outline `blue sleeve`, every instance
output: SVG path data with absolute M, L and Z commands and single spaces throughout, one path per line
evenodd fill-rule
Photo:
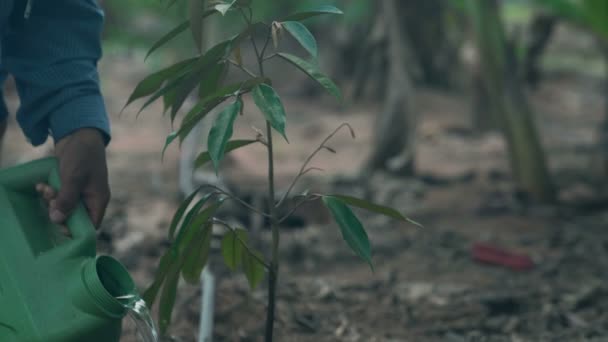
M 3 93 L 3 86 L 7 77 L 7 73 L 5 71 L 1 70 L 0 71 L 0 122 L 6 119 L 8 115 L 8 110 L 5 103 Z
M 35 146 L 45 142 L 50 133 L 56 141 L 81 128 L 98 128 L 104 135 L 108 143 L 110 136 L 109 120 L 100 90 L 97 62 L 101 57 L 101 34 L 103 23 L 103 13 L 95 0 L 57 0 L 53 1 L 40 0 L 34 1 L 30 17 L 17 27 L 10 28 L 3 40 L 2 49 L 2 67 L 14 76 L 21 101 L 21 106 L 17 114 L 17 119 L 24 133 Z

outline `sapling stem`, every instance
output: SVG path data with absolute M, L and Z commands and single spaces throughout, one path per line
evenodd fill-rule
M 266 120 L 266 126 L 268 161 L 268 197 L 269 217 L 272 233 L 272 248 L 271 263 L 268 272 L 269 281 L 268 288 L 268 302 L 265 332 L 265 342 L 272 342 L 274 327 L 278 277 L 279 265 L 279 255 L 280 234 L 276 215 L 275 200 L 274 158 L 274 149 L 272 133 L 272 128 L 270 122 Z M 264 68 L 264 54 L 272 32 L 269 30 L 264 47 L 261 53 L 257 46 L 254 35 L 250 36 L 251 42 L 254 48 L 261 78 L 265 77 Z M 251 29 L 251 17 L 248 19 L 243 11 L 242 13 Z
M 268 171 L 269 193 L 270 222 L 272 233 L 272 253 L 271 266 L 269 270 L 268 303 L 265 337 L 265 342 L 272 342 L 274 326 L 277 289 L 276 289 L 278 278 L 279 261 L 278 257 L 280 238 L 280 234 L 278 225 L 276 221 L 275 205 L 274 200 L 275 196 L 274 173 L 273 144 L 271 126 L 269 122 L 267 122 L 268 146 L 267 144 L 268 156 Z

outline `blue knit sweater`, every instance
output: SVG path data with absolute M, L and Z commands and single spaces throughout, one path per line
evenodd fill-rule
M 101 56 L 101 34 L 103 23 L 103 14 L 96 0 L 29 0 L 29 6 L 25 6 L 28 0 L 0 0 L 0 86 L 9 74 L 14 77 L 21 102 L 17 115 L 17 119 L 25 135 L 33 145 L 41 145 L 50 134 L 56 141 L 80 128 L 96 128 L 103 132 L 108 142 L 110 135 L 109 121 L 100 91 L 97 63 Z M 8 113 L 0 91 L 0 119 L 5 119 Z

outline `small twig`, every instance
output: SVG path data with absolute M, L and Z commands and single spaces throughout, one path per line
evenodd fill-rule
M 250 255 L 252 255 L 259 262 L 269 271 L 270 267 L 264 260 L 259 257 L 251 250 L 249 246 L 246 242 L 242 240 L 238 234 L 236 234 L 236 229 L 231 226 L 226 222 L 220 219 L 214 218 L 212 220 L 213 222 L 222 226 L 235 233 L 236 238 L 237 238 L 242 245 L 246 248 Z
M 264 74 L 263 62 L 260 56 L 260 55 L 255 39 L 254 34 L 250 35 L 250 39 L 254 48 L 258 63 L 259 68 L 262 75 Z
M 305 161 L 300 169 L 298 173 L 279 202 L 277 203 L 276 207 L 279 207 L 288 197 L 300 178 L 306 171 L 307 166 L 318 153 L 325 148 L 326 148 L 325 144 L 335 136 L 342 128 L 347 127 L 349 128 L 351 135 L 354 139 L 354 131 L 352 127 L 349 123 L 344 123 L 339 126 L 330 134 L 325 138 L 322 142 L 309 156 Z
M 303 172 L 302 171 L 302 175 L 304 175 L 310 172 L 315 171 L 324 172 L 325 170 L 321 168 L 315 167 L 311 167 L 307 169 Z
M 260 58 L 264 61 L 266 60 L 264 57 L 264 55 L 271 39 L 272 35 L 272 29 L 271 27 L 269 33 L 267 36 L 266 40 L 262 49 L 261 52 Z M 275 53 L 274 55 L 276 55 Z
M 248 18 L 244 10 L 242 9 L 244 8 L 239 8 L 240 12 L 242 15 L 247 24 L 251 26 L 252 22 L 251 17 L 252 19 L 252 15 Z
M 248 25 L 252 28 L 252 32 L 249 36 L 251 42 L 254 48 L 254 49 L 256 56 L 256 60 L 257 60 L 261 75 L 264 76 L 263 59 L 262 61 L 263 56 L 261 55 L 256 42 L 255 39 L 255 30 L 253 30 L 252 20 L 253 14 L 251 8 L 248 8 L 250 12 L 250 15 L 248 19 L 245 13 L 245 12 L 241 7 L 240 11 L 242 15 L 246 21 Z
M 231 60 L 232 59 L 227 59 L 229 63 L 235 66 L 242 71 L 246 73 L 253 78 L 257 78 L 258 76 L 256 75 L 251 71 L 242 65 L 241 65 L 235 61 Z
M 268 56 L 263 58 L 262 61 L 266 61 L 276 57 L 279 55 L 276 53 L 274 53 Z
M 237 202 L 241 205 L 254 212 L 259 214 L 260 215 L 269 218 L 271 217 L 270 214 L 263 212 L 252 206 L 243 200 L 232 194 L 214 185 L 210 184 L 206 184 L 200 187 L 203 188 L 211 188 L 219 192 L 219 193 L 227 196 L 231 199 Z
M 317 195 L 310 195 L 298 203 L 286 214 L 281 218 L 278 220 L 278 224 L 283 222 L 291 216 L 303 205 L 308 202 L 311 202 L 319 199 L 323 196 Z
M 320 168 L 314 167 L 312 167 L 307 169 L 302 172 L 302 171 L 299 172 L 291 183 L 288 189 L 281 199 L 276 205 L 276 207 L 278 207 L 282 205 L 287 199 L 289 194 L 293 189 L 302 176 L 312 171 L 318 171 L 323 172 L 324 170 Z

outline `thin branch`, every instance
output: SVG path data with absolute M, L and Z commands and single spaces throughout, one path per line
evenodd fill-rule
M 252 255 L 259 262 L 268 270 L 270 270 L 270 266 L 262 259 L 255 254 L 250 248 L 248 244 L 244 241 L 242 240 L 238 234 L 236 234 L 236 229 L 231 226 L 226 222 L 220 219 L 214 218 L 212 220 L 213 222 L 222 226 L 235 233 L 236 238 L 237 238 L 242 245 L 246 248 L 250 255 Z
M 304 199 L 298 203 L 286 214 L 281 218 L 278 221 L 279 224 L 283 222 L 291 216 L 303 205 L 308 202 L 311 202 L 317 200 L 321 198 L 321 196 L 317 195 L 309 195 Z
M 311 167 L 307 169 L 303 172 L 302 171 L 302 175 L 304 175 L 308 173 L 313 171 L 324 172 L 325 170 L 321 168 L 315 167 Z
M 276 57 L 279 55 L 276 53 L 274 53 L 268 56 L 263 58 L 262 61 L 266 61 Z
M 242 13 L 243 18 L 250 27 L 252 25 L 252 21 L 251 19 L 252 15 L 248 18 L 245 12 L 242 7 L 240 8 L 239 8 L 241 15 Z
M 285 193 L 282 197 L 280 201 L 276 204 L 276 208 L 282 205 L 287 199 L 290 193 L 298 182 L 302 176 L 312 171 L 318 171 L 323 172 L 324 170 L 319 168 L 313 167 L 312 167 L 300 172 L 296 175 L 296 176 Z
M 262 216 L 269 218 L 271 217 L 271 215 L 259 210 L 256 208 L 252 206 L 243 200 L 232 194 L 214 185 L 210 184 L 206 184 L 200 187 L 203 188 L 211 188 L 215 190 L 221 194 L 228 196 L 231 199 L 237 202 L 241 205 L 254 212 Z
M 267 34 L 266 40 L 263 47 L 261 51 L 260 58 L 263 60 L 261 61 L 265 61 L 265 60 L 264 56 L 270 41 L 272 36 L 272 29 L 271 27 L 268 36 Z
M 252 29 L 252 32 L 249 36 L 251 42 L 254 48 L 254 49 L 256 56 L 256 60 L 257 60 L 261 75 L 264 76 L 264 70 L 262 60 L 262 56 L 255 40 L 255 31 L 253 28 L 252 21 L 253 13 L 251 9 L 252 8 L 248 8 L 250 13 L 248 18 L 243 9 L 241 7 L 240 11 L 242 15 L 251 29 Z
M 259 69 L 260 69 L 260 73 L 263 75 L 264 74 L 264 70 L 262 61 L 259 50 L 256 43 L 254 35 L 250 35 L 250 39 L 254 48 Z
M 305 161 L 300 169 L 298 173 L 279 202 L 277 203 L 276 207 L 279 207 L 286 200 L 293 189 L 302 175 L 308 172 L 306 169 L 308 165 L 317 154 L 327 146 L 324 145 L 336 135 L 342 128 L 347 127 L 354 139 L 354 131 L 352 127 L 349 123 L 344 123 L 339 126 L 330 134 L 325 138 L 322 142 L 309 156 Z
M 230 59 L 227 59 L 229 63 L 235 66 L 242 71 L 246 73 L 253 78 L 257 78 L 258 76 L 242 65 Z

